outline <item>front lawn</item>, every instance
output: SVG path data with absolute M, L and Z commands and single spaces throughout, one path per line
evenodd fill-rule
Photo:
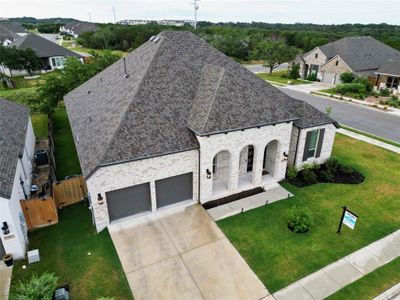
M 58 180 L 62 180 L 68 175 L 81 174 L 81 170 L 72 134 L 66 110 L 57 110 L 53 115 L 53 135 L 55 147 L 56 175 Z
M 400 257 L 391 262 L 379 268 L 356 281 L 342 289 L 337 292 L 326 299 L 332 300 L 351 299 L 357 300 L 358 299 L 372 299 L 385 291 L 400 282 Z
M 133 298 L 114 246 L 107 229 L 97 235 L 92 224 L 90 212 L 82 202 L 65 208 L 59 212 L 59 224 L 33 231 L 30 235 L 29 249 L 40 249 L 41 262 L 28 265 L 26 261 L 18 261 L 14 264 L 11 291 L 14 291 L 18 282 L 28 280 L 33 273 L 40 274 L 44 272 L 53 272 L 59 279 L 59 285 L 69 284 L 71 299 L 97 299 L 101 297 L 112 297 L 123 300 Z M 22 269 L 23 264 L 27 265 L 27 270 Z
M 219 225 L 234 245 L 270 291 L 274 292 L 307 275 L 391 233 L 400 228 L 400 220 L 399 216 L 400 206 L 400 155 L 342 135 L 337 134 L 333 153 L 341 163 L 349 165 L 364 174 L 366 178 L 364 182 L 357 185 L 335 184 L 325 183 L 312 185 L 304 188 L 297 188 L 287 183 L 282 185 L 296 196 L 289 199 L 281 201 L 219 221 Z M 305 204 L 314 214 L 315 224 L 308 233 L 298 234 L 291 232 L 287 227 L 286 212 L 295 204 Z M 343 204 L 360 216 L 354 231 L 343 225 L 341 235 L 336 234 Z
M 280 84 L 285 84 L 283 85 L 289 84 L 291 85 L 308 84 L 312 82 L 298 79 L 292 79 L 285 77 L 281 77 L 287 74 L 287 71 L 283 70 L 285 71 L 277 71 L 273 72 L 271 76 L 267 73 L 263 73 L 255 74 L 259 77 L 267 81 L 271 81 Z

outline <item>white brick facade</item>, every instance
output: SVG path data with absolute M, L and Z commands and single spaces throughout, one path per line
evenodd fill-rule
M 193 202 L 205 202 L 242 191 L 264 186 L 284 179 L 288 163 L 293 164 L 296 156 L 296 166 L 301 167 L 305 141 L 306 132 L 314 129 L 325 128 L 325 135 L 320 158 L 314 159 L 308 159 L 307 163 L 315 162 L 322 163 L 330 156 L 336 127 L 332 124 L 300 130 L 290 122 L 207 136 L 197 136 L 200 145 L 200 149 L 107 166 L 99 168 L 87 181 L 88 192 L 91 196 L 92 207 L 97 230 L 101 231 L 110 223 L 106 200 L 101 206 L 96 198 L 99 193 L 106 199 L 106 192 L 131 186 L 149 182 L 152 207 L 152 213 L 156 210 L 156 198 L 155 181 L 157 180 L 192 172 L 193 174 Z M 248 173 L 246 169 L 248 156 L 247 152 L 250 145 L 254 147 L 253 170 Z M 216 185 L 219 181 L 225 181 L 226 185 L 223 190 L 217 192 Z M 213 164 L 214 157 L 218 154 L 215 166 Z M 267 151 L 264 159 L 265 148 L 268 144 Z M 288 159 L 284 158 L 284 153 L 288 154 Z M 296 139 L 300 131 L 300 140 Z M 296 146 L 298 142 L 297 155 Z
M 152 206 L 152 211 L 156 211 L 155 181 L 161 179 L 186 173 L 193 172 L 193 201 L 197 201 L 198 197 L 198 150 L 192 150 L 183 152 L 151 158 L 103 167 L 99 168 L 87 181 L 87 186 L 91 199 L 97 231 L 103 230 L 109 223 L 109 215 L 106 201 L 102 205 L 98 205 L 97 196 L 100 193 L 105 200 L 106 198 L 105 192 L 140 184 L 150 182 L 150 186 Z

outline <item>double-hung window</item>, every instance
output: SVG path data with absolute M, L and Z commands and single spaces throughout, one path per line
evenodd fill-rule
M 323 144 L 323 141 L 325 132 L 325 128 L 320 128 L 322 129 L 310 130 L 312 131 L 307 131 L 306 136 L 304 149 L 303 156 L 303 161 L 306 161 L 311 158 L 316 158 L 320 157 Z
M 310 158 L 315 157 L 317 147 L 317 143 L 319 134 L 319 130 L 312 130 L 314 131 L 310 131 L 310 137 L 307 154 L 307 158 Z

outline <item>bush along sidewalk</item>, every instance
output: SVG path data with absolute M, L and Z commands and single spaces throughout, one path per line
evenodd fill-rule
M 305 187 L 317 183 L 333 183 L 354 184 L 358 184 L 363 182 L 365 178 L 363 174 L 356 170 L 351 167 L 339 163 L 339 161 L 335 158 L 331 156 L 325 163 L 321 165 L 313 164 L 308 164 L 304 165 L 302 170 L 298 171 L 295 167 L 289 167 L 287 173 L 288 182 L 295 186 L 300 187 Z

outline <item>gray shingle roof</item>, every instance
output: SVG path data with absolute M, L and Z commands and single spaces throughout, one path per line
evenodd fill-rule
M 11 31 L 15 33 L 24 33 L 28 32 L 22 25 L 16 22 L 0 22 L 0 29 L 1 27 Z
M 203 134 L 234 130 L 297 119 L 307 110 L 286 109 L 292 103 L 290 98 L 205 42 L 189 32 L 161 32 L 159 42 L 147 42 L 126 57 L 126 64 L 129 77 L 125 78 L 123 59 L 117 62 L 64 97 L 83 173 L 87 178 L 97 167 L 110 164 L 183 151 L 200 147 L 192 131 Z M 310 124 L 315 120 L 318 126 L 323 119 L 327 123 L 334 122 L 315 109 L 315 116 L 311 116 L 306 122 Z
M 0 26 L 0 42 L 2 43 L 7 39 L 11 41 L 13 41 L 21 37 L 16 33 L 4 27 Z
M 96 24 L 88 22 L 76 21 L 72 21 L 64 26 L 64 28 L 68 29 L 74 32 L 74 34 L 80 35 L 81 34 L 85 32 L 97 31 L 98 27 Z
M 29 110 L 24 106 L 2 99 L 0 99 L 0 177 L 0 196 L 9 199 L 11 196 L 18 159 L 18 155 L 23 152 L 23 150 L 25 143 L 27 128 L 29 117 Z
M 387 61 L 387 63 L 381 66 L 376 72 L 376 73 L 380 74 L 395 75 L 400 76 L 400 59 L 398 60 L 391 60 Z
M 400 59 L 400 51 L 390 47 L 383 43 L 369 36 L 363 36 L 359 37 L 346 37 L 319 47 L 321 50 L 327 57 L 329 59 L 337 55 L 339 55 L 353 71 L 357 71 L 377 69 L 384 64 L 390 59 Z
M 19 38 L 13 43 L 9 46 L 15 46 L 19 49 L 26 50 L 24 49 L 30 48 L 34 50 L 38 57 L 43 58 L 57 56 L 72 57 L 76 57 L 80 58 L 81 55 L 63 47 L 44 38 L 38 35 L 30 33 L 24 36 Z

